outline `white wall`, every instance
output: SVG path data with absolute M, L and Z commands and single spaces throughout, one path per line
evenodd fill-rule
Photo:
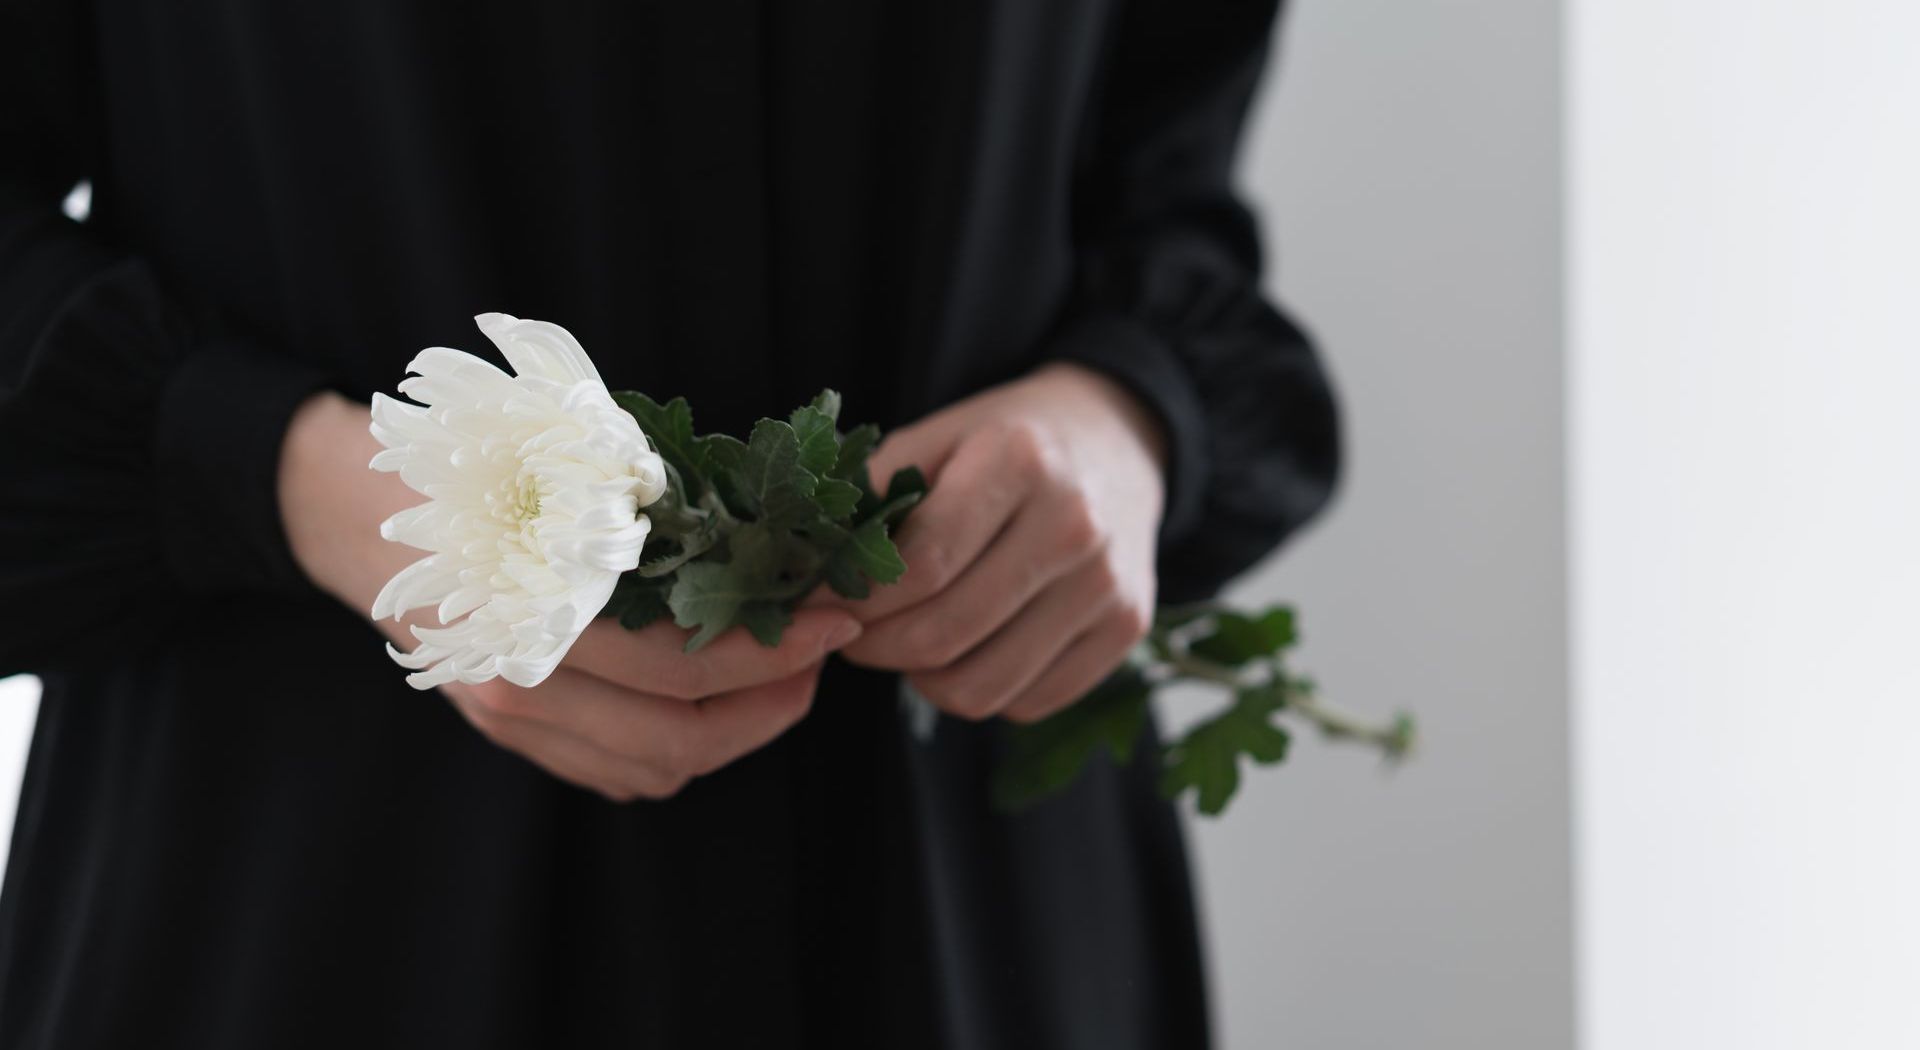
M 1195 823 L 1226 1050 L 1300 1047 L 1315 1050 L 1553 1050 L 1573 1043 L 1566 711 L 1562 401 L 1559 5 L 1538 0 L 1298 0 L 1253 134 L 1244 181 L 1265 212 L 1277 263 L 1277 290 L 1318 335 L 1344 395 L 1352 463 L 1332 516 L 1244 588 L 1247 598 L 1297 600 L 1308 636 L 1302 660 L 1331 697 L 1360 710 L 1415 709 L 1423 721 L 1424 752 L 1391 777 L 1366 755 L 1301 738 L 1287 766 L 1255 774 L 1224 820 Z
M 1920 698 L 1920 297 L 1920 6 L 1905 1 L 1572 0 L 1573 438 L 1582 1026 L 1588 1050 L 1829 1049 L 1920 1048 Z

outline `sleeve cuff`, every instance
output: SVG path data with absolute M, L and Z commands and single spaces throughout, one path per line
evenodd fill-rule
M 1102 372 L 1133 394 L 1162 422 L 1167 456 L 1166 497 L 1160 530 L 1160 544 L 1164 547 L 1189 535 L 1201 521 L 1208 474 L 1206 411 L 1194 383 L 1172 348 L 1142 321 L 1119 313 L 1099 312 L 1074 319 L 1055 335 L 1044 354 L 1048 360 L 1069 361 Z
M 304 400 L 328 386 L 320 371 L 290 360 L 268 356 L 230 339 L 205 345 L 192 353 L 168 375 L 155 416 L 155 463 L 161 539 L 171 573 L 195 590 L 300 590 L 310 586 L 291 554 L 278 506 L 277 478 L 281 446 L 292 414 Z

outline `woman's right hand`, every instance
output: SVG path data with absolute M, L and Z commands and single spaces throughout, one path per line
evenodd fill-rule
M 799 609 L 778 647 L 763 647 L 744 631 L 734 630 L 693 655 L 681 651 L 689 632 L 664 621 L 630 632 L 609 621 L 596 621 L 581 635 L 556 673 L 534 688 L 521 688 L 499 679 L 478 685 L 451 683 L 440 688 L 467 720 L 491 741 L 528 759 L 560 778 L 618 801 L 673 796 L 688 782 L 767 744 L 799 720 L 810 707 L 824 657 L 859 637 L 860 622 L 842 610 Z M 385 580 L 422 554 L 379 536 L 380 521 L 422 499 L 393 476 L 366 466 L 380 447 L 367 431 L 368 407 L 331 393 L 305 402 L 291 421 L 280 455 L 279 498 L 284 526 L 295 559 L 316 585 L 365 617 Z M 416 644 L 405 627 L 433 616 L 424 610 L 403 621 L 383 620 L 376 625 L 403 649 Z

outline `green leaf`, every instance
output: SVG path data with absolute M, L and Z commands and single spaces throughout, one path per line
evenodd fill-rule
M 756 601 L 742 605 L 739 620 L 762 645 L 770 647 L 779 645 L 785 627 L 792 623 L 792 616 L 783 604 L 771 601 Z
M 864 497 L 856 511 L 856 517 L 862 521 L 877 517 L 891 524 L 897 524 L 904 519 L 908 511 L 924 497 L 928 490 L 927 482 L 917 467 L 910 466 L 895 472 L 884 495 L 870 494 Z
M 707 486 L 710 467 L 709 444 L 694 435 L 691 409 L 685 398 L 677 397 L 662 406 L 643 393 L 622 390 L 612 395 L 616 403 L 632 415 L 663 459 L 676 469 L 688 490 L 683 497 L 686 503 L 694 503 Z
M 1272 607 L 1257 617 L 1235 612 L 1221 612 L 1214 616 L 1211 632 L 1191 643 L 1188 650 L 1194 655 L 1230 667 L 1236 667 L 1257 659 L 1276 655 L 1296 642 L 1297 636 L 1293 611 L 1286 607 Z
M 702 529 L 682 536 L 679 540 L 659 545 L 665 552 L 648 557 L 634 570 L 637 575 L 647 578 L 661 577 L 677 571 L 680 567 L 705 553 L 716 544 L 718 536 L 717 530 L 711 518 Z M 645 550 L 652 553 L 657 546 L 649 542 Z
M 600 615 L 615 618 L 624 629 L 637 630 L 671 613 L 665 597 L 670 581 L 647 579 L 632 573 L 624 573 L 617 579 L 614 593 Z
M 868 519 L 849 531 L 846 539 L 828 557 L 824 568 L 828 584 L 839 595 L 854 599 L 866 598 L 870 592 L 868 580 L 885 584 L 895 582 L 904 573 L 906 566 L 888 533 L 885 520 L 877 516 Z
M 904 516 L 906 510 L 915 504 L 930 491 L 929 484 L 921 471 L 916 466 L 907 466 L 896 471 L 890 480 L 884 500 L 883 514 L 891 520 Z
M 1145 723 L 1152 686 L 1135 666 L 1128 665 L 1113 673 L 1085 697 L 1042 721 L 1012 727 L 1009 733 L 1010 749 L 993 772 L 991 788 L 995 804 L 1004 809 L 1023 809 L 1071 784 L 1096 752 L 1103 748 L 1118 764 L 1128 762 Z
M 728 538 L 729 558 L 726 562 L 702 559 L 683 565 L 676 573 L 666 601 L 678 626 L 696 629 L 685 645 L 686 652 L 697 651 L 732 626 L 746 621 L 749 616 L 764 629 L 767 621 L 763 613 L 748 611 L 746 607 L 755 603 L 778 602 L 784 597 L 779 576 L 778 552 L 767 525 L 747 524 L 737 527 Z
M 1187 789 L 1194 790 L 1199 811 L 1210 816 L 1221 812 L 1239 786 L 1239 759 L 1243 754 L 1260 765 L 1284 761 L 1290 741 L 1288 732 L 1271 721 L 1272 715 L 1286 705 L 1284 686 L 1276 681 L 1240 689 L 1233 704 L 1221 714 L 1197 725 L 1164 751 L 1161 790 L 1171 799 Z
M 711 446 L 715 461 L 726 477 L 729 498 L 739 499 L 743 511 L 763 522 L 791 526 L 808 521 L 816 513 L 813 496 L 818 480 L 800 462 L 801 446 L 794 428 L 786 422 L 764 418 L 755 425 L 750 441 L 744 445 L 734 439 L 714 440 Z
M 826 388 L 816 395 L 809 407 L 813 408 L 826 416 L 830 423 L 837 423 L 842 407 L 842 398 L 839 392 L 831 388 Z
M 790 416 L 789 424 L 795 433 L 799 448 L 798 460 L 801 466 L 816 477 L 828 474 L 836 463 L 839 450 L 839 441 L 833 417 L 813 405 L 797 408 Z
M 828 519 L 837 521 L 846 519 L 853 513 L 862 495 L 861 491 L 855 484 L 836 478 L 825 478 L 820 481 L 814 493 L 814 501 L 819 509 Z
M 867 459 L 880 440 L 881 433 L 878 427 L 872 424 L 863 424 L 842 436 L 834 465 L 829 472 L 829 476 L 852 483 L 864 492 L 872 490 L 867 470 Z
M 641 424 L 667 463 L 671 492 L 651 508 L 655 530 L 644 551 L 643 569 L 661 588 L 649 597 L 631 599 L 637 615 L 659 616 L 662 608 L 692 632 L 687 647 L 697 649 L 733 626 L 745 626 L 768 645 L 777 642 L 795 604 L 820 580 L 844 595 L 866 596 L 874 583 L 896 582 L 906 566 L 888 533 L 926 493 L 926 479 L 910 467 L 894 474 L 884 495 L 873 492 L 867 461 L 881 439 L 879 429 L 867 424 L 842 435 L 837 428 L 842 406 L 839 394 L 827 389 L 783 420 L 760 419 L 744 442 L 724 434 L 694 435 L 692 413 L 683 398 L 661 405 L 636 392 L 616 395 Z

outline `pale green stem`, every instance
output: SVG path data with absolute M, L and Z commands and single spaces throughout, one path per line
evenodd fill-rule
M 1157 683 L 1178 679 L 1200 681 L 1232 690 L 1278 681 L 1285 690 L 1287 701 L 1283 710 L 1299 716 L 1329 738 L 1355 740 L 1372 745 L 1392 760 L 1402 757 L 1412 748 L 1412 722 L 1402 715 L 1385 724 L 1369 721 L 1323 703 L 1310 690 L 1290 677 L 1273 661 L 1259 660 L 1244 668 L 1231 668 L 1191 654 L 1162 628 L 1154 629 L 1164 656 L 1148 648 L 1144 673 Z

